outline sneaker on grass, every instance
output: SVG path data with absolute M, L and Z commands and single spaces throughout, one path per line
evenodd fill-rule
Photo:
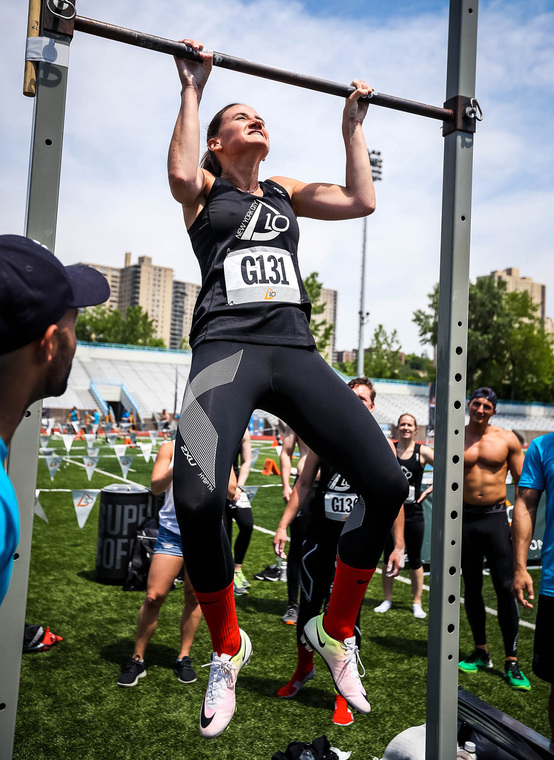
M 352 724 L 354 721 L 354 717 L 346 701 L 341 695 L 337 695 L 335 701 L 333 716 L 333 723 L 337 725 L 347 726 Z
M 247 589 L 244 585 L 239 575 L 238 570 L 234 575 L 233 586 L 234 594 L 238 596 L 243 595 L 247 595 L 248 593 Z
M 282 617 L 283 622 L 288 625 L 296 625 L 298 618 L 298 605 L 293 603 L 294 604 L 289 604 L 285 613 Z
M 280 572 L 279 568 L 277 564 L 273 564 L 265 567 L 264 570 L 254 575 L 254 578 L 258 580 L 274 581 L 278 581 L 280 578 Z
M 213 738 L 219 736 L 227 727 L 236 709 L 235 685 L 240 669 L 250 661 L 252 650 L 250 639 L 244 631 L 240 630 L 241 643 L 238 652 L 234 655 L 213 653 L 211 662 L 202 667 L 210 666 L 210 673 L 208 685 L 200 714 L 200 733 L 205 738 Z
M 530 682 L 525 676 L 519 668 L 518 661 L 510 660 L 505 660 L 505 667 L 503 677 L 512 689 L 525 691 L 529 691 L 531 688 Z
M 251 585 L 246 578 L 243 573 L 242 569 L 235 571 L 235 582 L 240 582 L 244 588 L 249 588 Z
M 185 656 L 181 659 L 176 661 L 174 672 L 180 682 L 186 684 L 193 683 L 197 680 L 197 676 L 191 664 L 192 658 L 189 656 Z
M 327 634 L 323 626 L 323 613 L 309 620 L 304 629 L 304 634 L 309 643 L 322 657 L 326 663 L 332 676 L 337 691 L 350 705 L 360 712 L 366 714 L 370 713 L 370 705 L 366 698 L 366 692 L 362 684 L 358 670 L 358 662 L 365 675 L 354 636 L 347 638 L 343 641 L 335 640 Z
M 139 679 L 146 676 L 146 667 L 144 661 L 134 658 L 132 658 L 123 669 L 121 674 L 117 682 L 118 685 L 122 687 L 132 687 L 137 685 Z
M 493 666 L 490 653 L 480 648 L 475 648 L 471 654 L 463 660 L 458 663 L 459 670 L 465 673 L 474 673 L 482 669 L 491 669 Z

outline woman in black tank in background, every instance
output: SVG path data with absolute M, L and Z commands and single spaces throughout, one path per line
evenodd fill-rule
M 422 593 L 424 572 L 421 556 L 425 527 L 423 509 L 423 500 L 432 490 L 432 486 L 422 492 L 421 486 L 424 469 L 427 464 L 433 465 L 434 453 L 430 447 L 416 443 L 417 421 L 413 415 L 406 413 L 399 417 L 397 425 L 398 440 L 395 445 L 397 452 L 397 459 L 408 481 L 409 489 L 408 499 L 404 505 L 405 516 L 404 527 L 405 546 L 408 557 L 408 563 L 412 587 L 413 603 L 413 613 L 415 617 L 423 619 L 427 616 L 422 607 Z M 383 570 L 382 579 L 384 600 L 374 611 L 381 613 L 387 612 L 391 607 L 394 578 L 390 577 Z M 383 568 L 387 567 L 389 555 L 395 546 L 391 535 L 385 544 Z
M 179 422 L 174 470 L 174 495 L 187 569 L 210 631 L 213 649 L 208 688 L 200 713 L 200 729 L 203 737 L 217 736 L 226 728 L 235 710 L 235 682 L 241 667 L 249 661 L 252 649 L 248 635 L 238 627 L 233 590 L 233 556 L 222 522 L 229 471 L 253 409 L 262 408 L 285 420 L 316 454 L 332 463 L 363 497 L 366 506 L 352 511 L 338 545 L 337 569 L 327 614 L 309 621 L 316 648 L 324 658 L 340 692 L 358 711 L 370 712 L 357 670 L 354 626 L 358 610 L 390 529 L 408 490 L 407 483 L 371 412 L 360 408 L 360 401 L 318 354 L 309 328 L 310 306 L 297 263 L 298 215 L 325 220 L 353 219 L 373 212 L 375 203 L 368 153 L 361 127 L 368 103 L 359 99 L 372 90 L 359 79 L 344 108 L 342 130 L 346 153 L 346 184 L 308 183 L 280 176 L 259 182 L 257 170 L 269 151 L 269 138 L 263 119 L 248 105 L 234 104 L 219 111 L 208 129 L 208 151 L 199 168 L 199 103 L 212 66 L 212 57 L 198 42 L 184 40 L 199 51 L 200 62 L 176 59 L 182 87 L 181 106 L 170 146 L 168 164 L 171 192 L 183 208 L 184 220 L 203 276 L 190 335 L 193 359 Z

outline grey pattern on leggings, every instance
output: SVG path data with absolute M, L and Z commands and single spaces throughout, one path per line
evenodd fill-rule
M 353 507 L 351 512 L 346 521 L 341 534 L 343 535 L 353 530 L 360 528 L 363 522 L 366 510 L 366 505 L 363 499 L 360 496 Z
M 215 468 L 218 440 L 218 433 L 208 416 L 199 403 L 198 398 L 203 394 L 217 387 L 233 382 L 239 367 L 243 353 L 242 349 L 234 354 L 214 363 L 200 372 L 192 381 L 188 380 L 179 421 L 179 432 L 188 451 L 211 485 L 215 489 Z

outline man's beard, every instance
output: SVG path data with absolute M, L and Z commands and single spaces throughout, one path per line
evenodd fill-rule
M 67 389 L 69 375 L 71 370 L 73 354 L 68 342 L 62 332 L 60 336 L 60 345 L 59 350 L 47 376 L 43 396 L 44 398 L 61 396 Z

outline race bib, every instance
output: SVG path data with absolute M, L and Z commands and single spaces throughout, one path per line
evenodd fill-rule
M 325 514 L 328 519 L 343 522 L 347 519 L 353 507 L 358 502 L 358 495 L 351 493 L 326 492 L 324 496 Z
M 299 286 L 291 255 L 287 250 L 266 246 L 257 246 L 252 248 L 229 252 L 224 261 L 224 272 L 228 305 L 257 302 L 277 302 L 300 303 L 301 299 Z

